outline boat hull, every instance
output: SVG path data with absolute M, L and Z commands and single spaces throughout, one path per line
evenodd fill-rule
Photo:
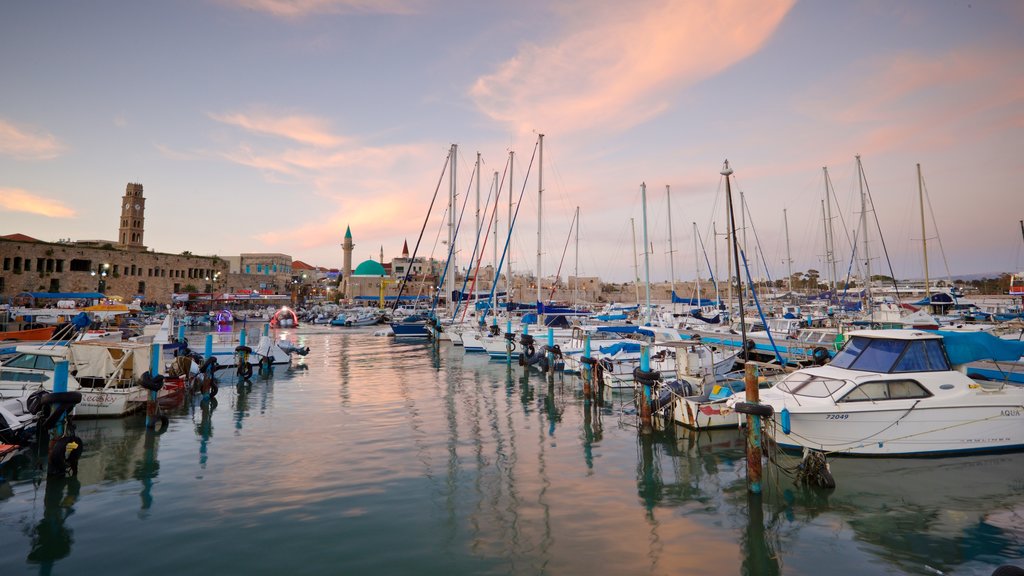
M 837 410 L 814 412 L 790 411 L 788 415 L 790 434 L 780 430 L 773 438 L 782 449 L 799 450 L 806 448 L 845 455 L 864 456 L 938 456 L 954 454 L 1019 450 L 1024 449 L 1024 407 L 1009 401 L 1004 404 L 915 408 L 910 405 L 886 410 L 856 411 Z

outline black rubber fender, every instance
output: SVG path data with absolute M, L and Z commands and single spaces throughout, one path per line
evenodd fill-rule
M 737 402 L 734 406 L 734 410 L 739 413 L 754 415 L 767 418 L 773 417 L 774 410 L 771 405 L 746 402 Z
M 235 349 L 235 353 L 243 353 L 250 354 L 252 353 L 252 349 L 248 346 L 237 346 Z
M 593 366 L 597 364 L 597 360 L 591 357 L 584 356 L 579 359 L 580 364 L 589 366 Z
M 991 576 L 1024 576 L 1024 568 L 1016 566 L 1010 565 L 1002 565 L 993 572 Z
M 162 389 L 164 385 L 164 376 L 158 373 L 154 378 L 148 370 L 141 375 L 139 385 L 149 391 L 158 391 Z
M 48 393 L 43 390 L 38 390 L 29 395 L 26 402 L 26 406 L 30 414 L 37 414 L 43 409 L 42 398 Z
M 636 367 L 633 371 L 634 380 L 645 385 L 652 385 L 657 382 L 661 381 L 661 376 L 660 372 L 651 370 L 643 371 L 640 367 Z
M 238 365 L 236 373 L 239 376 L 243 378 L 247 378 L 251 377 L 253 371 L 251 365 L 247 362 L 243 362 Z
M 534 339 L 532 335 L 528 334 L 521 334 L 520 337 L 520 343 L 525 347 L 532 347 L 534 344 Z
M 750 352 L 756 350 L 756 344 L 752 339 L 748 339 L 744 344 L 743 348 L 747 351 Z
M 76 476 L 78 471 L 78 463 L 85 445 L 77 435 L 69 435 L 57 439 L 49 451 L 47 476 Z M 75 446 L 69 449 L 69 444 L 75 443 Z
M 167 416 L 163 414 L 158 414 L 153 417 L 150 422 L 149 426 L 147 426 L 150 430 L 157 431 L 161 434 L 166 431 L 169 425 L 169 420 Z
M 65 392 L 51 392 L 43 395 L 40 400 L 42 405 L 55 404 L 69 404 L 76 405 L 82 401 L 82 396 L 81 392 L 75 391 L 69 391 Z
M 829 351 L 823 347 L 815 347 L 812 352 L 812 357 L 815 363 L 819 365 L 824 365 L 828 363 L 830 359 Z

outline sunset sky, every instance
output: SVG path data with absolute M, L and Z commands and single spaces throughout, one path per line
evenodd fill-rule
M 117 239 L 120 198 L 128 182 L 143 183 L 147 200 L 145 244 L 159 252 L 233 255 L 250 252 L 281 252 L 314 265 L 341 267 L 341 239 L 350 225 L 356 244 L 354 261 L 397 256 L 405 239 L 413 248 L 451 144 L 457 143 L 459 201 L 468 189 L 477 151 L 484 157 L 482 203 L 496 171 L 504 171 L 509 149 L 516 152 L 514 188 L 518 197 L 538 133 L 544 133 L 544 275 L 557 269 L 576 206 L 581 206 L 579 273 L 621 281 L 634 278 L 631 217 L 642 254 L 641 182 L 647 183 L 651 280 L 670 279 L 665 185 L 670 185 L 676 278 L 694 277 L 694 221 L 704 235 L 714 219 L 724 229 L 721 165 L 728 158 L 749 207 L 748 251 L 755 252 L 755 232 L 773 279 L 786 273 L 783 209 L 787 210 L 794 271 L 823 268 L 823 166 L 835 185 L 837 251 L 844 270 L 851 254 L 838 212 L 849 230 L 860 217 L 855 155 L 860 154 L 887 250 L 898 277 L 921 277 L 921 233 L 915 163 L 920 163 L 938 231 L 927 216 L 931 275 L 960 274 L 1022 269 L 1024 249 L 1018 222 L 1024 215 L 1024 3 L 1017 0 L 826 1 L 801 3 L 776 0 L 458 2 L 418 0 L 190 0 L 178 2 L 98 2 L 0 2 L 0 234 L 22 233 L 44 240 Z M 512 244 L 515 271 L 533 270 L 537 251 L 537 168 L 528 180 Z M 441 257 L 446 249 L 435 241 L 442 221 L 447 175 L 419 254 Z M 468 261 L 474 238 L 471 199 L 460 235 L 461 266 Z M 500 198 L 499 228 L 507 230 L 507 185 Z M 575 267 L 571 242 L 562 275 Z M 872 223 L 871 252 L 883 250 Z

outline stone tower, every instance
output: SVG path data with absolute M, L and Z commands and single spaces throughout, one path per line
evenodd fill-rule
M 145 251 L 145 246 L 143 245 L 145 200 L 143 196 L 143 185 L 138 183 L 128 183 L 122 201 L 118 244 L 123 249 Z
M 343 293 L 347 296 L 349 292 L 348 288 L 353 269 L 352 268 L 352 255 L 354 247 L 351 231 L 349 226 L 347 226 L 342 246 L 343 248 L 343 266 L 341 288 Z

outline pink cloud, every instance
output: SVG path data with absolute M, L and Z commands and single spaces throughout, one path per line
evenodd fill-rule
M 6 155 L 22 160 L 46 160 L 56 158 L 64 151 L 65 147 L 63 143 L 53 135 L 37 129 L 21 128 L 0 118 L 0 155 Z
M 53 218 L 71 218 L 76 215 L 75 211 L 57 200 L 37 195 L 22 189 L 12 188 L 0 188 L 0 208 L 10 212 L 21 212 L 40 215 Z
M 613 3 L 596 10 L 587 2 L 577 10 L 566 10 L 565 14 L 591 14 L 593 16 L 568 18 L 565 37 L 546 45 L 524 45 L 516 56 L 499 66 L 494 73 L 478 78 L 470 90 L 470 95 L 485 115 L 523 132 L 535 129 L 564 133 L 598 126 L 621 130 L 653 118 L 671 106 L 667 93 L 711 76 L 756 52 L 771 36 L 794 3 L 790 0 L 776 0 L 754 3 L 737 0 L 711 2 L 682 0 L 639 6 L 634 3 Z
M 222 0 L 228 4 L 233 5 L 239 8 L 268 13 L 278 17 L 295 18 L 319 14 L 370 13 L 405 14 L 414 12 L 417 2 L 410 0 Z
M 211 118 L 219 122 L 241 128 L 252 133 L 276 136 L 295 141 L 302 144 L 320 147 L 334 147 L 345 143 L 344 139 L 331 133 L 327 128 L 327 121 L 316 117 L 297 115 L 276 115 L 265 112 L 257 112 L 251 113 L 238 112 L 225 114 L 210 114 Z

